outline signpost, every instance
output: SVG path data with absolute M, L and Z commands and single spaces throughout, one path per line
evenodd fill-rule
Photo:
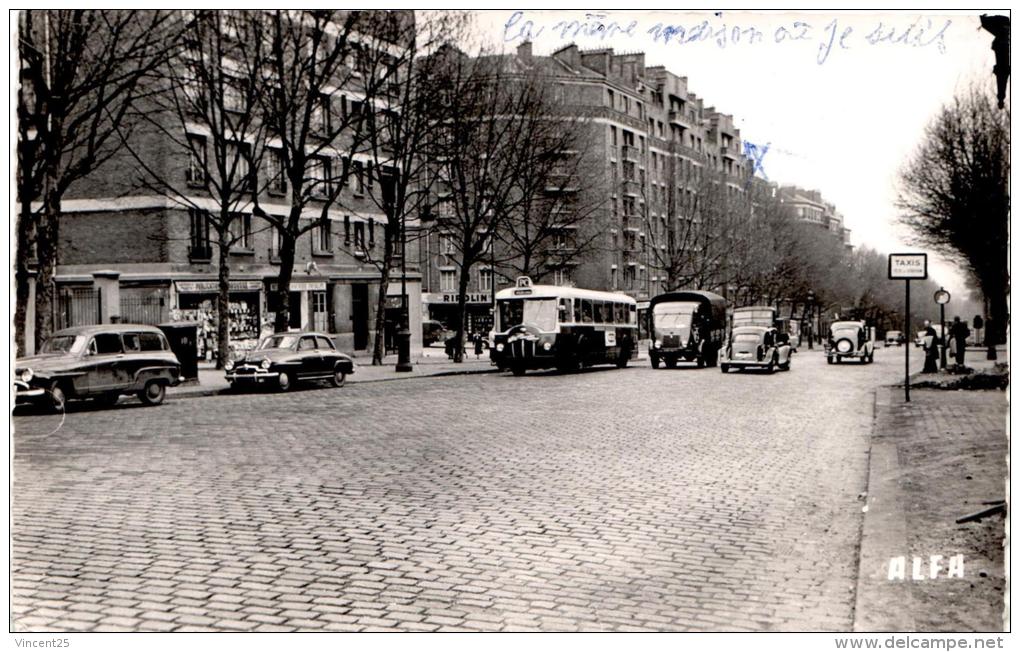
M 950 300 L 951 296 L 949 292 L 940 287 L 940 289 L 934 293 L 933 297 L 935 302 L 940 305 L 940 343 L 941 347 L 940 364 L 940 369 L 945 370 L 947 365 L 947 357 L 946 344 L 947 342 L 945 330 L 945 306 Z
M 889 255 L 888 264 L 888 275 L 890 280 L 905 280 L 905 331 L 909 337 L 911 332 L 910 321 L 910 280 L 923 280 L 927 278 L 927 253 L 901 253 Z M 909 360 L 910 346 L 905 346 L 905 375 L 904 386 L 906 403 L 910 401 L 909 386 Z

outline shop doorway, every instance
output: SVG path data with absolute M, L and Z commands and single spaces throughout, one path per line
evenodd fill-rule
M 352 285 L 352 313 L 354 344 L 354 350 L 366 350 L 368 347 L 369 335 L 369 316 L 368 293 L 368 284 L 360 283 L 356 283 Z

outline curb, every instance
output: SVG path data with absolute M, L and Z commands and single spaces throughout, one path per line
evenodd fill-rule
M 496 373 L 498 369 L 493 367 L 484 369 L 473 369 L 442 371 L 363 380 L 349 379 L 347 384 L 362 384 L 386 382 L 404 380 L 413 380 L 425 378 Z M 184 398 L 205 397 L 223 395 L 230 395 L 230 387 L 204 388 L 200 386 L 168 392 L 167 398 Z
M 894 418 L 892 413 L 894 386 L 881 386 L 875 389 L 874 416 L 870 443 L 866 511 L 863 518 L 858 556 L 856 595 L 853 624 L 853 632 L 915 631 L 910 585 L 903 581 L 890 581 L 886 575 L 890 558 L 907 555 L 906 522 L 903 495 L 899 483 L 901 472 L 897 443 L 894 436 L 884 435 L 879 429 L 885 420 Z M 909 409 L 909 404 L 903 404 L 903 409 Z

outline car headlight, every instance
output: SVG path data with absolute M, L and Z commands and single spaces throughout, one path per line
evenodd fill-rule
M 261 363 L 260 366 L 262 369 L 267 370 L 271 367 L 271 362 L 268 358 L 264 358 Z
M 502 352 L 504 349 L 504 344 L 502 343 L 498 343 L 495 348 L 497 352 Z
M 543 344 L 543 348 L 546 352 L 547 351 L 551 350 L 552 346 L 550 342 L 546 342 Z
M 224 365 L 224 369 L 229 372 L 229 371 L 233 370 L 235 364 L 233 360 L 228 360 Z
M 27 382 L 31 381 L 34 376 L 33 370 L 29 368 L 25 368 L 20 374 L 20 378 L 23 382 Z
M 659 340 L 655 340 L 654 344 L 655 348 L 661 348 L 662 344 L 663 343 Z

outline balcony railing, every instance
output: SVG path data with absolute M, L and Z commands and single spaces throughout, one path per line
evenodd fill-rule
M 639 153 L 637 147 L 630 145 L 623 145 L 622 148 L 623 159 L 629 161 L 635 161 L 635 162 L 639 160 Z
M 622 182 L 623 193 L 627 195 L 632 195 L 637 196 L 641 194 L 642 189 L 642 185 L 637 179 L 624 179 Z

